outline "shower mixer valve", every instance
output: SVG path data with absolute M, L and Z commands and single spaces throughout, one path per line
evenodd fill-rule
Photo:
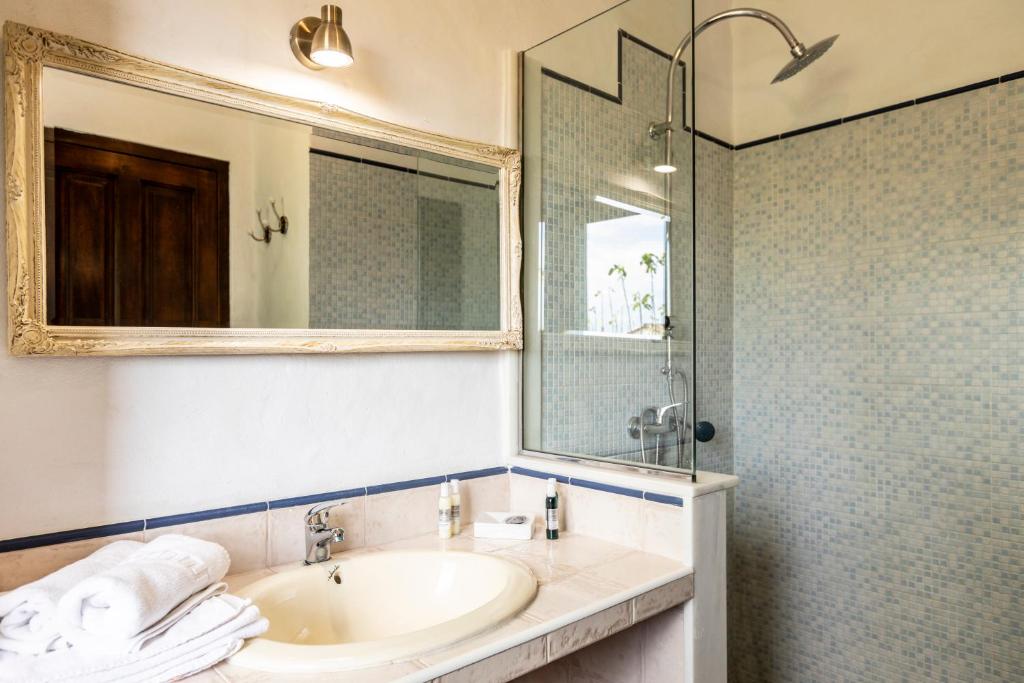
M 677 431 L 678 427 L 677 423 L 682 421 L 675 417 L 666 418 L 666 414 L 674 408 L 683 407 L 684 403 L 677 403 L 659 408 L 649 407 L 643 410 L 640 416 L 633 416 L 628 420 L 627 431 L 632 438 L 641 439 L 641 430 L 644 435 L 661 435 Z

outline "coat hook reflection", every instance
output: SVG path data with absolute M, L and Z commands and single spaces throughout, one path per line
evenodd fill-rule
M 270 222 L 264 219 L 261 208 L 256 209 L 257 216 L 262 232 L 262 237 L 258 236 L 251 231 L 248 233 L 250 237 L 256 241 L 263 242 L 267 244 L 271 243 L 272 232 L 274 232 L 270 226 Z
M 272 231 L 281 233 L 283 235 L 287 234 L 289 225 L 289 221 L 286 215 L 283 215 L 284 207 L 284 199 L 282 196 L 281 201 L 281 212 L 278 211 L 277 203 L 274 198 L 270 198 L 270 204 L 278 223 L 278 229 Z

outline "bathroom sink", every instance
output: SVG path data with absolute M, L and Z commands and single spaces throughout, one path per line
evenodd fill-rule
M 252 640 L 230 660 L 233 665 L 275 672 L 325 672 L 363 668 L 411 658 L 487 630 L 524 609 L 536 594 L 536 580 L 527 567 L 504 558 L 476 553 L 449 551 L 380 551 L 330 561 L 275 574 L 247 586 L 238 593 L 253 600 L 271 625 L 262 637 Z

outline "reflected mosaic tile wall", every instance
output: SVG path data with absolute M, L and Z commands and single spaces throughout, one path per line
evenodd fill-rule
M 665 177 L 651 170 L 662 153 L 662 144 L 651 141 L 646 132 L 649 122 L 664 115 L 664 76 L 667 58 L 625 37 L 621 44 L 622 104 L 548 76 L 542 85 L 542 214 L 544 222 L 544 321 L 542 335 L 542 440 L 543 450 L 605 456 L 640 462 L 640 443 L 626 432 L 627 421 L 647 407 L 669 405 L 668 391 L 660 370 L 666 360 L 664 341 L 585 334 L 589 305 L 587 289 L 587 224 L 631 214 L 595 201 L 598 195 L 650 211 L 664 212 Z M 698 242 L 709 258 L 698 260 L 698 286 L 714 304 L 698 321 L 698 338 L 708 346 L 698 349 L 700 419 L 712 420 L 719 429 L 719 437 L 708 447 L 700 445 L 700 468 L 731 469 L 731 315 L 720 310 L 722 305 L 731 307 L 731 151 L 703 140 L 698 140 Z M 674 364 L 689 373 L 693 335 L 689 161 L 689 137 L 678 135 L 673 149 L 681 170 L 674 175 L 671 241 L 677 257 L 670 259 L 670 287 L 675 325 Z M 667 445 L 660 463 L 676 465 L 675 447 Z M 689 452 L 682 464 L 689 467 Z
M 1024 80 L 1017 80 L 734 153 L 735 470 L 742 482 L 735 499 L 729 584 L 731 681 L 791 681 L 1024 681 L 1024 224 Z
M 442 329 L 494 330 L 500 327 L 498 199 L 496 190 L 317 154 L 310 154 L 310 323 L 313 328 Z

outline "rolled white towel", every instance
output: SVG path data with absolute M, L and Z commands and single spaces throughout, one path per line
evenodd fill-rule
M 125 640 L 132 639 L 163 618 L 179 604 L 223 578 L 230 564 L 228 553 L 218 544 L 180 535 L 169 534 L 157 538 L 134 552 L 121 563 L 82 581 L 65 593 L 58 604 L 61 635 L 73 645 L 84 633 L 89 636 Z
M 105 545 L 87 557 L 64 567 L 40 579 L 0 596 L 0 649 L 25 654 L 41 654 L 52 646 L 59 636 L 57 617 L 57 603 L 72 587 L 89 577 L 104 571 L 120 563 L 144 544 L 135 541 L 123 540 Z
M 167 631 L 199 605 L 209 599 L 222 595 L 227 589 L 227 583 L 220 582 L 213 584 L 185 599 L 160 619 L 131 638 L 117 638 L 95 635 L 86 631 L 65 625 L 64 631 L 55 646 L 73 647 L 84 653 L 99 655 L 137 652 L 147 643 Z

